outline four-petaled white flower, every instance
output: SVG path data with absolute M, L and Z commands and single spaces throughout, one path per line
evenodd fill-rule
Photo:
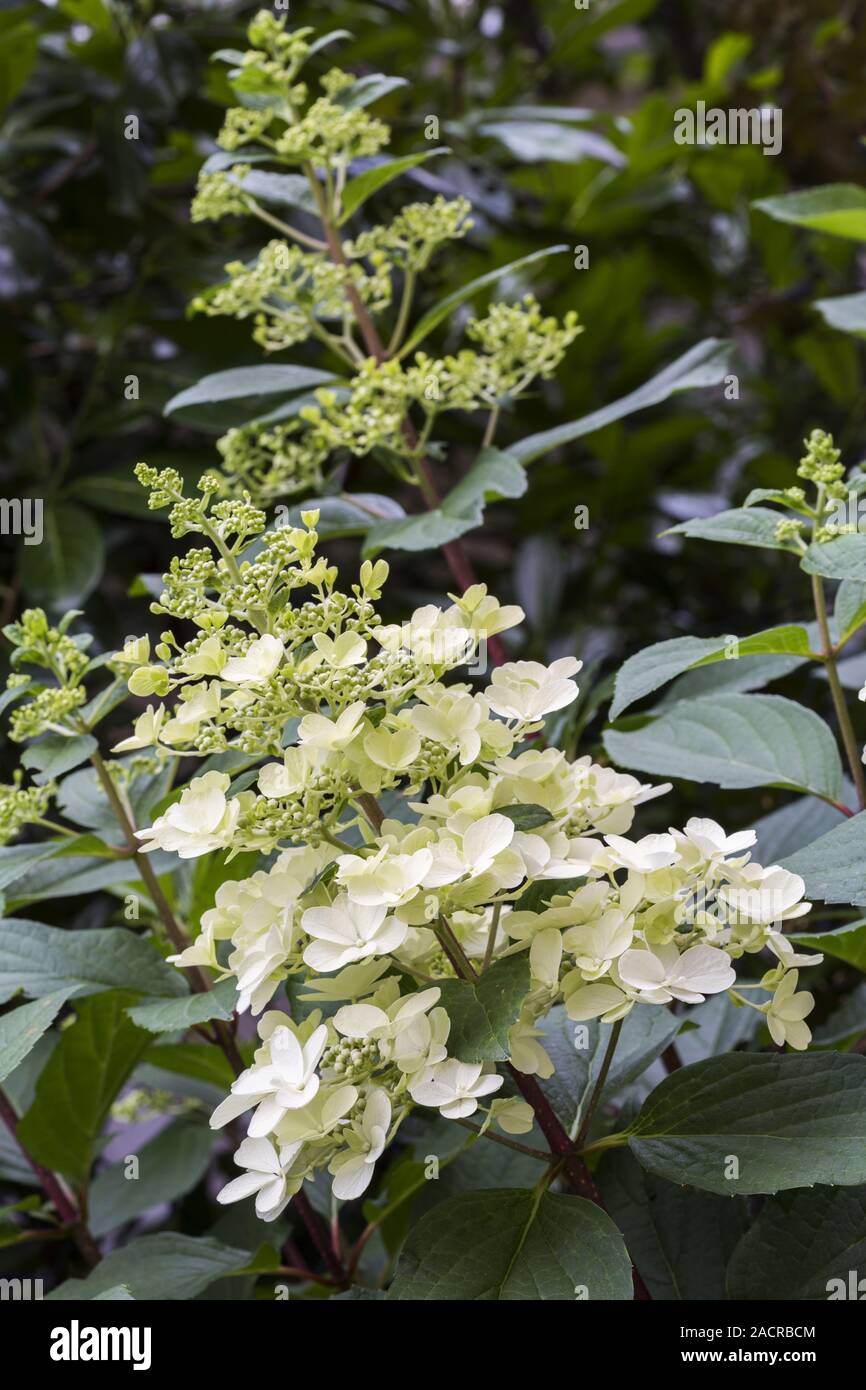
M 313 748 L 327 752 L 344 750 L 356 736 L 361 726 L 366 706 L 362 700 L 351 703 L 335 721 L 319 714 L 308 714 L 301 720 L 298 730 L 298 737 L 300 742 Z
M 370 956 L 390 954 L 401 945 L 408 933 L 408 925 L 389 915 L 385 906 L 360 904 L 352 901 L 345 893 L 340 895 L 330 907 L 307 908 L 301 919 L 302 930 L 315 939 L 306 947 L 303 956 L 304 962 L 319 973 L 328 973 Z
M 351 901 L 367 906 L 397 906 L 411 898 L 431 869 L 433 858 L 429 850 L 422 849 L 410 854 L 395 853 L 389 845 L 385 845 L 376 854 L 365 858 L 355 854 L 338 856 L 337 879 Z
M 410 1093 L 417 1104 L 438 1108 L 444 1117 L 456 1119 L 467 1117 L 476 1111 L 479 1099 L 499 1089 L 503 1083 L 503 1078 L 494 1072 L 483 1072 L 484 1063 L 465 1063 L 453 1058 L 448 1059 L 432 1067 L 410 1085 Z
M 690 868 L 702 861 L 713 863 L 748 849 L 756 843 L 757 835 L 753 829 L 728 835 L 718 823 L 711 819 L 692 817 L 681 832 L 671 827 L 670 833 L 674 838 L 681 863 Z
M 514 824 L 508 817 L 494 813 L 470 824 L 462 835 L 460 844 L 445 831 L 441 839 L 431 844 L 432 864 L 422 881 L 425 888 L 441 887 L 455 882 L 467 874 L 477 877 L 493 868 L 498 856 L 511 845 L 515 832 Z
M 508 663 L 496 668 L 492 675 L 492 683 L 484 693 L 491 710 L 505 718 L 523 721 L 535 721 L 570 704 L 578 695 L 578 686 L 570 678 L 581 669 L 582 663 L 572 657 L 564 657 L 547 666 L 531 660 Z
M 175 852 L 181 858 L 192 858 L 230 845 L 240 812 L 240 804 L 236 799 L 228 800 L 225 794 L 231 782 L 228 774 L 212 771 L 194 779 L 176 802 L 148 828 L 136 833 L 144 851 L 159 849 Z
M 242 686 L 264 683 L 274 674 L 284 657 L 284 646 L 273 634 L 265 634 L 254 640 L 243 656 L 229 658 L 224 664 L 220 673 L 221 679 L 227 683 Z
M 739 874 L 739 882 L 726 885 L 720 889 L 718 896 L 723 909 L 723 920 L 729 924 L 744 923 L 769 924 L 798 918 L 811 910 L 811 902 L 802 901 L 805 890 L 804 879 L 776 865 L 765 868 L 750 863 Z
M 671 834 L 648 834 L 636 843 L 618 835 L 610 834 L 603 837 L 610 850 L 609 858 L 617 867 L 624 867 L 642 874 L 651 873 L 658 869 L 672 866 L 679 858 L 675 840 Z
M 367 642 L 356 632 L 347 631 L 342 633 L 335 639 L 330 638 L 326 633 L 318 632 L 313 635 L 313 643 L 319 656 L 326 665 L 338 670 L 346 669 L 362 664 L 366 660 L 367 650 Z
M 626 986 L 636 991 L 639 998 L 648 1002 L 662 1004 L 675 999 L 688 1003 L 702 1003 L 705 996 L 726 990 L 735 983 L 736 975 L 728 955 L 718 948 L 702 944 L 690 947 L 681 954 L 675 943 L 645 949 L 630 949 L 620 956 L 617 965 L 619 977 Z
M 796 1050 L 805 1050 L 811 1040 L 812 1032 L 804 1020 L 814 1006 L 814 996 L 807 991 L 796 993 L 799 973 L 796 969 L 785 974 L 774 992 L 773 999 L 760 1010 L 766 1014 L 768 1028 L 774 1042 L 780 1047 L 787 1043 Z

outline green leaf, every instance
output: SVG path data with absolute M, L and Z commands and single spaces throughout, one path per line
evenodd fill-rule
M 128 1286 L 121 1284 L 94 1295 L 92 1301 L 135 1301 L 133 1296 L 130 1292 Z
M 125 1015 L 132 996 L 118 991 L 91 997 L 78 1004 L 76 1022 L 64 1030 L 37 1083 L 35 1100 L 20 1122 L 19 1135 L 23 1144 L 38 1161 L 81 1185 L 86 1184 L 98 1140 L 113 1101 L 151 1041 L 151 1034 L 135 1027 Z
M 83 763 L 98 746 L 97 740 L 89 734 L 76 736 L 50 735 L 26 748 L 21 755 L 21 763 L 26 767 L 35 768 L 39 775 L 33 779 L 42 784 L 58 777 Z
M 629 1134 L 629 1146 L 644 1168 L 661 1177 L 723 1195 L 766 1193 L 823 1183 L 850 1186 L 866 1182 L 866 1057 L 833 1053 L 793 1054 L 738 1053 L 705 1060 L 671 1073 L 649 1096 Z M 733 1171 L 730 1158 L 738 1160 L 738 1176 L 725 1176 Z
M 19 918 L 0 919 L 0 997 L 6 997 L 20 989 L 29 997 L 39 998 L 70 986 L 80 986 L 82 994 L 117 988 L 129 988 L 143 995 L 176 996 L 186 993 L 186 984 L 180 972 L 165 962 L 150 942 L 121 928 L 104 928 L 88 930 L 66 930 Z
M 165 416 L 180 415 L 184 422 L 207 429 L 221 429 L 255 420 L 273 410 L 280 400 L 334 382 L 335 374 L 299 365 L 268 365 L 241 367 L 210 374 L 170 399 L 164 407 Z M 232 408 L 227 414 L 225 409 L 227 404 Z
M 623 1234 L 630 1256 L 654 1300 L 717 1301 L 725 1298 L 726 1264 L 747 1221 L 742 1206 L 726 1197 L 677 1186 L 644 1170 L 627 1150 L 621 1150 L 605 1155 L 598 1176 L 605 1207 Z
M 596 159 L 617 168 L 624 167 L 627 162 L 624 155 L 610 140 L 594 131 L 577 129 L 573 125 L 551 120 L 534 119 L 530 120 L 501 120 L 485 121 L 476 127 L 476 135 L 497 140 L 518 160 L 528 163 L 551 161 L 568 164 L 576 164 L 586 158 Z
M 225 1090 L 229 1089 L 235 1078 L 228 1061 L 220 1050 L 211 1046 L 190 1043 L 153 1046 L 148 1054 L 147 1060 L 150 1065 L 170 1073 L 205 1082 Z
M 752 823 L 758 836 L 754 853 L 757 860 L 764 865 L 779 863 L 785 858 L 813 842 L 817 837 L 833 828 L 844 820 L 844 815 L 836 808 L 813 797 L 800 797 Z
M 517 830 L 528 831 L 535 829 L 551 821 L 552 817 L 547 809 L 539 805 L 531 803 L 525 803 L 510 806 L 497 808 L 497 814 L 503 815 L 510 819 Z
M 45 502 L 43 506 L 43 539 L 39 545 L 21 547 L 19 571 L 23 590 L 30 602 L 57 612 L 80 605 L 95 589 L 103 573 L 104 547 L 102 531 L 89 512 L 65 500 L 53 505 Z
M 30 1052 L 46 1031 L 67 999 L 75 992 L 76 986 L 72 985 L 31 1003 L 20 1006 L 0 1017 L 0 1084 L 4 1081 Z
M 863 1292 L 856 1284 L 866 1264 L 866 1188 L 817 1187 L 810 1190 L 785 1193 L 764 1203 L 750 1230 L 743 1235 L 733 1253 L 728 1269 L 727 1290 L 731 1299 L 793 1301 L 862 1298 Z M 850 1273 L 854 1271 L 854 1292 L 850 1292 Z
M 487 1060 L 500 1061 L 508 1058 L 508 1030 L 516 1022 L 529 985 L 529 955 L 524 952 L 499 961 L 482 974 L 476 986 L 466 981 L 446 980 L 442 982 L 440 1003 L 447 1011 L 451 1020 L 451 1030 L 449 1034 L 449 1054 L 464 1062 L 474 1062 Z
M 479 277 L 458 289 L 441 300 L 423 316 L 397 356 L 402 358 L 415 349 L 442 320 L 450 316 L 454 309 L 471 298 L 479 291 L 507 276 L 512 275 L 552 255 L 563 253 L 571 249 L 562 243 L 530 254 Z
M 368 532 L 363 549 L 364 558 L 371 557 L 386 548 L 414 551 L 440 548 L 482 523 L 485 501 L 506 497 L 515 498 L 524 495 L 527 485 L 525 469 L 510 455 L 491 447 L 482 450 L 467 473 L 446 497 L 438 508 L 400 520 L 386 521 L 372 527 Z
M 808 897 L 830 903 L 866 904 L 866 811 L 848 819 L 801 850 L 782 861 L 782 867 L 803 877 Z
M 810 710 L 778 695 L 730 694 L 678 704 L 646 726 L 633 732 L 605 731 L 604 745 L 613 762 L 645 772 L 731 788 L 781 786 L 838 800 L 842 790 L 842 769 L 836 742 L 826 723 Z
M 508 1190 L 463 1194 L 440 1203 L 413 1227 L 402 1252 L 388 1297 L 392 1300 L 439 1301 L 519 1301 L 632 1300 L 631 1266 L 622 1238 L 610 1218 L 594 1204 L 579 1197 L 544 1193 L 540 1199 L 530 1190 Z
M 755 506 L 722 511 L 710 517 L 696 518 L 671 527 L 662 534 L 669 535 L 681 534 L 693 539 L 703 539 L 718 543 L 735 544 L 792 552 L 790 544 L 777 539 L 776 532 L 780 519 L 779 514 L 768 509 Z
M 191 994 L 183 998 L 137 1004 L 129 1009 L 129 1016 L 136 1025 L 154 1033 L 182 1030 L 213 1019 L 231 1020 L 237 997 L 237 986 L 234 977 L 220 982 L 206 993 Z
M 866 190 L 851 184 L 829 184 L 819 187 L 754 201 L 753 206 L 778 221 L 796 225 L 832 235 L 866 242 Z
M 731 344 L 723 340 L 709 338 L 696 345 L 643 385 L 615 402 L 573 422 L 528 437 L 508 447 L 513 456 L 526 465 L 552 450 L 598 430 L 620 419 L 660 403 L 683 391 L 718 385 L 731 370 L 730 359 Z
M 155 1207 L 174 1201 L 194 1188 L 206 1173 L 215 1136 L 206 1124 L 177 1119 L 137 1151 L 133 1148 L 123 1159 L 99 1173 L 90 1188 L 88 1224 L 92 1234 L 98 1238 Z M 134 1154 L 137 1159 L 137 1170 L 132 1169 L 128 1159 Z
M 812 515 L 807 503 L 790 497 L 784 489 L 762 488 L 754 488 L 747 495 L 743 503 L 743 508 L 750 508 L 763 501 L 772 501 L 787 509 L 795 511 L 811 519 Z
M 866 533 L 847 533 L 825 542 L 811 543 L 801 561 L 801 567 L 806 573 L 815 574 L 825 578 L 834 578 L 861 581 L 866 580 Z
M 156 1301 L 193 1299 L 219 1278 L 244 1267 L 250 1257 L 250 1252 L 233 1248 L 207 1237 L 195 1237 L 169 1232 L 141 1237 L 122 1248 L 109 1252 L 86 1279 L 69 1279 L 46 1296 L 47 1300 L 62 1301 L 90 1300 L 123 1284 L 134 1299 Z
M 814 302 L 813 306 L 822 316 L 827 324 L 832 327 L 858 337 L 866 337 L 866 292 L 861 292 L 821 299 Z
M 349 110 L 362 108 L 372 104 L 393 91 L 408 85 L 406 78 L 374 73 L 361 77 L 338 93 L 335 99 L 338 104 Z
M 866 919 L 820 933 L 793 933 L 789 935 L 790 940 L 811 950 L 815 950 L 844 961 L 861 971 L 866 972 Z
M 866 620 L 866 583 L 851 579 L 843 579 L 835 596 L 834 617 L 839 642 L 845 642 Z
M 382 494 L 358 493 L 311 499 L 289 509 L 284 524 L 291 526 L 301 526 L 301 513 L 310 510 L 318 510 L 320 514 L 316 527 L 318 535 L 323 539 L 365 535 L 383 522 L 390 523 L 402 521 L 406 516 L 405 510 L 399 502 Z
M 370 196 L 406 171 L 419 165 L 430 159 L 450 152 L 449 147 L 440 147 L 435 149 L 386 161 L 366 170 L 349 181 L 344 191 L 342 199 L 342 213 L 338 225 L 344 224 L 364 203 Z
M 39 862 L 51 858 L 60 851 L 65 841 L 55 840 L 29 844 L 0 847 L 0 893 L 21 878 Z
M 253 168 L 241 180 L 229 175 L 229 182 L 235 184 L 259 202 L 283 208 L 295 208 L 308 213 L 316 213 L 317 207 L 311 186 L 307 178 L 302 175 L 274 173 Z M 244 162 L 242 151 L 238 162 Z
M 637 700 L 687 671 L 728 659 L 732 660 L 753 654 L 780 653 L 808 657 L 810 653 L 809 638 L 806 629 L 799 625 L 785 625 L 760 632 L 745 638 L 732 640 L 729 636 L 714 638 L 682 637 L 659 642 L 628 659 L 617 674 L 610 716 L 613 720 Z
M 25 905 L 54 898 L 68 898 L 104 890 L 121 891 L 121 884 L 146 899 L 146 894 L 134 864 L 128 859 L 77 852 L 77 846 L 89 840 L 93 846 L 93 837 L 82 836 L 79 842 L 68 840 L 45 862 L 30 867 L 17 878 L 14 893 L 9 895 L 9 905 L 16 910 Z M 169 855 L 160 851 L 152 857 L 152 866 L 159 875 L 176 868 Z

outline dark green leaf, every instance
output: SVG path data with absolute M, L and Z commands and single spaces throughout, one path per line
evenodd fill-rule
M 64 1030 L 37 1083 L 35 1100 L 19 1124 L 19 1137 L 32 1156 L 48 1168 L 62 1173 L 77 1184 L 86 1184 L 98 1140 L 113 1101 L 151 1041 L 151 1034 L 136 1028 L 125 1015 L 132 997 L 121 992 L 108 992 L 85 1000 L 76 1006 L 78 1016 L 74 1024 Z
M 473 1192 L 440 1203 L 411 1230 L 388 1295 L 391 1300 L 442 1301 L 522 1301 L 629 1300 L 633 1297 L 630 1262 L 621 1237 L 610 1218 L 593 1203 L 577 1197 L 545 1193 L 539 1198 L 532 1190 L 501 1190 L 493 1193 Z
M 866 1056 L 833 1053 L 795 1054 L 738 1053 L 706 1060 L 673 1072 L 650 1094 L 629 1134 L 629 1145 L 644 1169 L 678 1184 L 687 1184 L 723 1195 L 766 1193 L 823 1183 L 851 1186 L 866 1182 Z

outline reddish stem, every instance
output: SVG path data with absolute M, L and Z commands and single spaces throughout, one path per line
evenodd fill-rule
M 32 1169 L 46 1195 L 53 1204 L 58 1215 L 65 1224 L 89 1267 L 95 1266 L 101 1258 L 99 1249 L 83 1222 L 81 1214 L 57 1177 L 33 1158 L 18 1135 L 18 1116 L 4 1092 L 0 1089 L 0 1115 L 28 1164 Z

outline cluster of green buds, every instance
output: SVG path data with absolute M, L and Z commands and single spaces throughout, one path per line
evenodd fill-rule
M 470 233 L 474 225 L 469 200 L 440 196 L 406 205 L 387 223 L 366 225 L 343 241 L 340 229 L 349 216 L 358 216 L 368 192 L 356 190 L 365 173 L 352 180 L 352 161 L 377 154 L 391 138 L 387 126 L 367 113 L 368 104 L 401 84 L 389 79 L 359 79 L 335 67 L 319 78 L 319 95 L 298 74 L 323 45 L 310 42 L 310 29 L 287 32 L 284 19 L 262 10 L 249 27 L 250 50 L 217 55 L 233 65 L 229 80 L 240 105 L 230 110 L 218 139 L 222 151 L 205 162 L 191 211 L 197 222 L 248 213 L 277 231 L 251 262 L 233 261 L 226 266 L 227 280 L 198 294 L 192 310 L 251 322 L 253 340 L 268 353 L 284 351 L 312 339 L 339 363 L 340 379 L 322 387 L 289 424 L 253 423 L 219 440 L 225 487 L 234 495 L 246 491 L 257 505 L 300 493 L 315 496 L 342 456 L 363 457 L 381 449 L 393 470 L 417 483 L 416 460 L 442 444 L 432 436 L 438 417 L 448 411 L 486 411 L 491 418 L 528 390 L 533 381 L 551 377 L 580 330 L 574 311 L 561 321 L 544 313 L 532 294 L 515 303 L 495 303 L 464 326 L 470 346 L 440 357 L 419 349 L 423 336 L 409 334 L 416 283 L 438 251 Z M 300 216 L 301 226 L 283 222 L 266 204 L 277 186 Z M 266 167 L 294 169 L 273 180 Z M 319 222 L 319 236 L 308 230 L 311 216 Z
M 753 495 L 753 501 L 766 498 L 785 506 L 794 514 L 780 518 L 775 529 L 775 539 L 783 543 L 797 554 L 802 554 L 807 547 L 806 530 L 809 526 L 808 540 L 821 544 L 857 530 L 857 521 L 850 519 L 851 503 L 856 508 L 858 495 L 866 484 L 866 479 L 857 473 L 845 481 L 845 467 L 841 460 L 841 451 L 835 447 L 832 435 L 815 428 L 804 442 L 805 451 L 797 470 L 798 476 L 815 486 L 815 498 L 810 501 L 804 488 L 795 485 L 778 492 L 764 490 Z
M 19 701 L 10 719 L 10 738 L 17 743 L 50 732 L 67 732 L 66 720 L 86 703 L 87 695 L 81 680 L 91 666 L 86 652 L 93 638 L 87 635 L 70 637 L 67 630 L 79 613 L 71 609 L 56 626 L 52 626 L 42 609 L 27 609 L 20 619 L 4 628 L 4 634 L 14 647 L 11 660 L 13 671 L 6 681 L 10 698 Z M 19 670 L 21 666 L 36 668 L 42 675 L 28 674 Z
M 12 784 L 0 785 L 0 846 L 9 843 L 25 825 L 43 823 L 56 789 L 54 782 L 26 787 L 22 785 L 23 774 L 20 769 L 15 769 Z

